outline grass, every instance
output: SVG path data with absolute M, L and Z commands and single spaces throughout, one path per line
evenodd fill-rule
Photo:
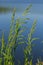
M 14 65 L 15 60 L 13 61 L 12 51 L 14 48 L 14 54 L 18 45 L 24 43 L 24 41 L 20 42 L 22 41 L 18 42 L 18 43 L 17 45 L 17 40 L 19 40 L 23 39 L 24 36 L 20 33 L 22 33 L 24 29 L 21 30 L 20 28 L 22 28 L 22 24 L 24 24 L 24 22 L 24 21 L 30 19 L 28 18 L 17 18 L 15 22 L 15 16 L 16 10 L 15 7 L 13 11 L 12 20 L 10 26 L 10 30 L 8 38 L 8 42 L 7 45 L 4 39 L 4 33 L 3 31 L 1 42 L 0 55 L 0 64 L 3 65 L 1 64 L 6 65 Z M 22 21 L 23 21 L 23 22 L 19 22 Z M 14 57 L 14 59 L 15 59 L 15 58 Z
M 32 42 L 39 39 L 40 38 L 32 38 L 32 34 L 33 35 L 35 31 L 36 23 L 38 21 L 35 20 L 32 26 L 29 34 L 28 35 L 28 40 L 27 38 L 28 42 L 25 44 L 27 44 L 26 48 L 24 50 L 24 56 L 25 60 L 24 58 L 25 62 L 24 60 L 25 63 L 23 64 L 28 65 L 33 65 L 32 62 L 32 58 L 33 60 L 32 55 L 32 49 L 33 45 Z
M 32 5 L 29 5 L 23 13 L 22 16 L 24 18 L 18 17 L 19 18 L 15 19 L 16 12 L 16 8 L 14 8 L 12 16 L 12 20 L 10 26 L 10 30 L 8 38 L 8 43 L 6 44 L 4 37 L 4 31 L 2 34 L 2 38 L 0 40 L 1 44 L 0 51 L 0 65 L 15 65 L 15 55 L 16 49 L 18 46 L 19 45 L 23 44 L 27 44 L 26 48 L 24 50 L 24 65 L 33 65 L 32 61 L 33 57 L 32 54 L 32 49 L 33 45 L 32 42 L 39 39 L 40 38 L 32 38 L 33 35 L 35 31 L 37 21 L 35 19 L 34 22 L 31 28 L 30 33 L 29 33 L 27 38 L 27 42 L 24 40 L 22 39 L 26 38 L 21 34 L 26 30 L 26 27 L 22 26 L 22 24 L 26 24 L 27 22 L 25 21 L 30 19 L 29 18 L 25 18 L 26 14 L 27 16 L 29 12 Z M 41 65 L 40 61 L 38 60 L 37 64 L 38 62 L 38 65 Z M 20 61 L 18 65 L 22 65 L 20 63 Z M 13 52 L 14 50 L 14 55 L 12 54 Z M 22 40 L 22 41 L 21 42 L 21 40 Z M 14 60 L 13 61 L 13 59 L 14 59 Z

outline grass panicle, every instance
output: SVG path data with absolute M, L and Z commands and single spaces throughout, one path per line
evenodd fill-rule
M 32 65 L 32 43 L 34 40 L 38 40 L 40 38 L 32 38 L 32 34 L 33 35 L 35 31 L 36 23 L 38 21 L 35 20 L 32 26 L 29 34 L 28 35 L 28 42 L 26 43 L 27 45 L 24 51 L 25 60 L 24 58 L 25 61 L 25 65 Z M 29 64 L 26 64 L 27 63 L 29 62 Z M 26 61 L 26 59 L 27 59 L 27 60 Z
M 25 16 L 28 14 L 32 6 L 32 4 L 30 4 L 25 10 L 22 15 Z

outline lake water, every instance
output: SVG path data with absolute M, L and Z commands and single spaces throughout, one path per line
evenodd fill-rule
M 27 37 L 28 32 L 30 31 L 31 27 L 35 19 L 37 19 L 37 25 L 36 25 L 36 29 L 34 34 L 33 37 L 38 37 L 40 39 L 34 42 L 37 45 L 33 47 L 33 55 L 34 57 L 33 58 L 34 59 L 34 62 L 33 63 L 35 63 L 36 62 L 37 57 L 41 57 L 41 59 L 43 60 L 43 43 L 40 42 L 43 40 L 43 4 L 32 4 L 32 7 L 28 15 L 26 17 L 29 17 L 30 19 L 29 21 L 27 21 L 27 24 L 25 25 L 27 28 L 26 32 L 24 32 L 24 36 Z M 8 34 L 9 34 L 9 28 L 10 28 L 11 16 L 12 16 L 12 12 L 9 13 L 8 11 L 7 13 L 0 13 L 0 29 L 5 31 L 5 41 L 7 42 Z M 4 5 L 5 6 L 6 5 L 7 8 L 9 5 L 10 7 L 16 7 L 19 10 L 16 12 L 16 19 L 19 16 L 20 17 L 23 11 L 25 10 L 26 7 L 30 4 L 11 4 L 10 5 L 8 4 L 8 5 L 4 4 L 2 5 L 0 4 L 0 6 L 3 6 Z M 17 49 L 16 49 L 16 55 L 15 56 L 16 57 L 16 65 L 17 65 L 17 59 L 21 60 L 21 65 L 23 65 L 23 58 L 25 57 L 23 56 L 23 48 L 25 47 L 25 45 L 22 45 L 22 47 L 20 46 L 17 47 Z M 2 34 L 2 32 L 0 31 L 0 38 Z M 21 10 L 20 9 L 21 9 Z M 19 11 L 20 10 L 20 11 Z M 35 65 L 35 64 L 34 65 Z

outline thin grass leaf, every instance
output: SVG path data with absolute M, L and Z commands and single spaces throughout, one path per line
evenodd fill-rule
M 26 41 L 21 41 L 23 42 L 19 42 L 18 45 L 25 44 L 26 44 Z
M 4 31 L 2 35 L 2 41 L 1 39 L 2 44 L 1 48 L 1 52 L 4 50 L 5 46 L 4 34 Z
M 32 38 L 31 43 L 34 41 L 40 39 L 38 38 Z

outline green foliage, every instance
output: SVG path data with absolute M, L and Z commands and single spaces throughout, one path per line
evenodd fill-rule
M 12 20 L 10 28 L 10 34 L 9 32 L 8 42 L 6 46 L 5 45 L 4 37 L 4 33 L 3 33 L 1 41 L 2 45 L 1 46 L 1 51 L 0 49 L 2 59 L 4 58 L 4 65 L 14 65 L 12 58 L 11 52 L 12 52 L 13 45 L 15 44 L 14 37 L 15 33 L 13 36 L 14 29 L 13 31 L 14 27 L 14 18 L 15 14 L 15 10 L 14 8 L 13 17 L 12 15 Z M 0 60 L 0 64 L 2 60 L 1 60 L 1 57 Z M 4 50 L 4 48 L 5 48 L 5 49 Z
M 0 64 L 2 65 L 2 58 L 0 58 Z
M 1 64 L 6 65 L 15 65 L 15 60 L 13 62 L 13 59 L 15 59 L 13 56 L 12 54 L 14 49 L 14 54 L 16 50 L 16 48 L 19 46 L 17 45 L 24 44 L 26 43 L 27 45 L 25 49 L 24 50 L 24 65 L 33 65 L 32 60 L 32 49 L 33 45 L 32 42 L 39 39 L 40 38 L 33 38 L 32 35 L 34 34 L 37 21 L 35 20 L 32 26 L 29 34 L 28 35 L 27 41 L 24 40 L 25 37 L 21 34 L 26 30 L 26 27 L 22 26 L 22 24 L 26 24 L 27 22 L 25 21 L 30 19 L 28 18 L 22 18 L 20 17 L 15 20 L 16 10 L 16 9 L 15 7 L 13 11 L 12 20 L 10 26 L 10 30 L 8 38 L 8 43 L 6 45 L 4 38 L 4 33 L 3 31 L 2 38 L 0 41 L 1 42 L 0 55 L 0 65 L 3 65 Z M 29 5 L 23 13 L 23 16 L 26 16 L 29 12 L 30 9 L 32 5 L 30 5 L 30 7 Z M 39 60 L 38 58 L 38 64 L 41 65 L 40 61 Z M 19 65 L 20 65 L 20 61 L 18 61 Z M 15 56 L 15 54 L 13 55 Z M 2 8 L 2 10 L 3 10 L 3 9 Z M 42 40 L 42 42 L 43 42 L 43 41 Z M 3 61 L 4 61 L 4 62 L 3 63 Z
M 34 35 L 36 24 L 36 20 L 35 20 L 32 26 L 29 34 L 28 35 L 28 42 L 26 43 L 27 45 L 24 51 L 25 59 L 24 58 L 25 62 L 26 63 L 23 65 L 32 65 L 32 43 L 35 39 L 36 40 L 40 38 L 32 38 L 33 33 Z M 27 63 L 29 62 L 31 64 L 25 64 Z M 28 57 L 29 57 L 29 58 L 28 59 Z M 26 61 L 26 59 L 27 59 L 27 60 Z
M 0 57 L 0 64 L 3 65 L 1 63 L 3 63 L 4 65 L 14 65 L 13 56 L 12 56 L 12 51 L 14 49 L 14 54 L 17 47 L 20 44 L 24 43 L 24 41 L 21 42 L 21 40 L 23 40 L 24 36 L 22 35 L 23 31 L 25 31 L 25 29 L 23 28 L 22 24 L 24 24 L 28 22 L 25 22 L 25 20 L 29 20 L 29 18 L 18 18 L 15 20 L 15 12 L 16 12 L 16 9 L 14 8 L 14 10 L 13 10 L 12 20 L 10 25 L 10 32 L 9 31 L 8 42 L 6 46 L 5 40 L 4 40 L 4 31 L 2 35 L 2 39 L 1 39 L 1 49 L 0 49 L 0 55 L 2 56 Z M 18 42 L 18 45 L 17 42 Z M 21 22 L 22 21 L 22 22 Z M 18 41 L 19 41 L 19 42 Z M 4 62 L 3 62 L 4 61 Z

